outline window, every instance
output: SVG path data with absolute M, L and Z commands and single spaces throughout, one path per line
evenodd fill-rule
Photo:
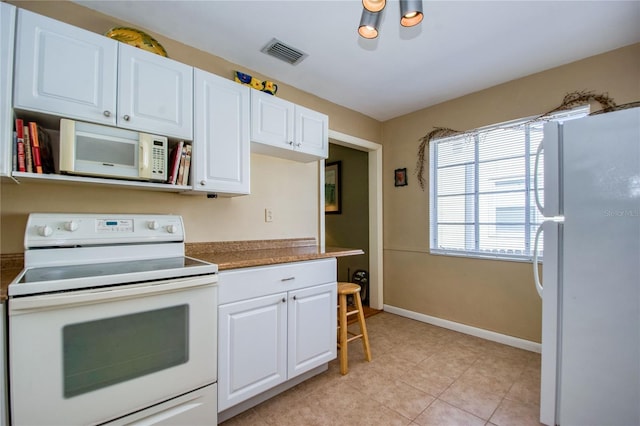
M 533 255 L 533 244 L 536 230 L 543 219 L 535 205 L 534 182 L 534 170 L 536 151 L 543 138 L 543 122 L 531 122 L 528 118 L 480 129 L 476 132 L 432 141 L 430 145 L 430 192 L 431 228 L 430 247 L 432 253 L 521 260 L 530 260 Z M 589 106 L 554 114 L 548 121 L 564 121 L 585 116 L 589 111 Z M 543 197 L 543 178 L 544 156 L 540 155 L 538 171 L 538 196 Z M 542 255 L 542 247 L 538 247 L 539 254 Z

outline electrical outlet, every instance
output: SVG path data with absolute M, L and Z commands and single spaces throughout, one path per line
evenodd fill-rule
M 265 208 L 265 222 L 272 222 L 273 220 L 273 213 L 271 209 L 269 208 Z

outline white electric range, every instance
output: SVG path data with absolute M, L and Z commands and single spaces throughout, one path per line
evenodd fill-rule
M 94 424 L 217 424 L 217 265 L 186 257 L 184 225 L 181 216 L 122 214 L 30 214 L 25 231 L 25 269 L 8 287 L 8 332 L 10 417 L 13 424 L 81 425 Z

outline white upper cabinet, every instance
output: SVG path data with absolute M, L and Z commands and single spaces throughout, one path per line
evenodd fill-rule
M 300 150 L 307 154 L 323 159 L 328 157 L 328 117 L 325 115 L 304 107 L 297 105 L 295 107 L 295 148 Z
M 193 67 L 123 44 L 98 34 L 87 31 L 59 21 L 23 10 L 19 10 L 16 50 L 14 101 L 15 108 L 147 132 L 191 140 L 193 135 Z
M 251 132 L 252 150 L 258 153 L 280 157 L 303 162 L 309 162 L 327 158 L 328 154 L 328 116 L 300 106 L 266 93 L 251 89 Z
M 193 147 L 192 178 L 194 192 L 203 191 L 228 196 L 250 194 L 250 163 L 249 120 L 250 116 L 249 99 L 249 88 L 235 82 L 195 68 L 194 75 L 195 123 Z
M 117 125 L 124 128 L 191 140 L 193 136 L 193 67 L 119 42 L 117 115 Z
M 118 41 L 21 9 L 18 13 L 18 24 L 16 46 L 14 94 L 14 108 L 23 109 L 115 126 L 116 120 L 116 90 Z
M 287 149 L 291 149 L 293 144 L 294 132 L 294 104 L 290 102 L 256 90 L 251 90 L 251 141 L 257 142 Z
M 16 10 L 15 6 L 2 2 L 0 5 L 0 176 L 7 176 L 11 175 L 12 165 L 13 125 L 12 120 L 13 116 L 11 103 L 12 97 L 12 77 L 14 46 L 14 34 L 15 28 Z

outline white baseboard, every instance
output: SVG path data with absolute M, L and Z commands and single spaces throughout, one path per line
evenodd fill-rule
M 537 353 L 541 353 L 541 344 L 534 342 L 490 331 L 475 327 L 427 315 L 384 304 L 384 311 L 426 323 L 456 331 L 503 344 Z

